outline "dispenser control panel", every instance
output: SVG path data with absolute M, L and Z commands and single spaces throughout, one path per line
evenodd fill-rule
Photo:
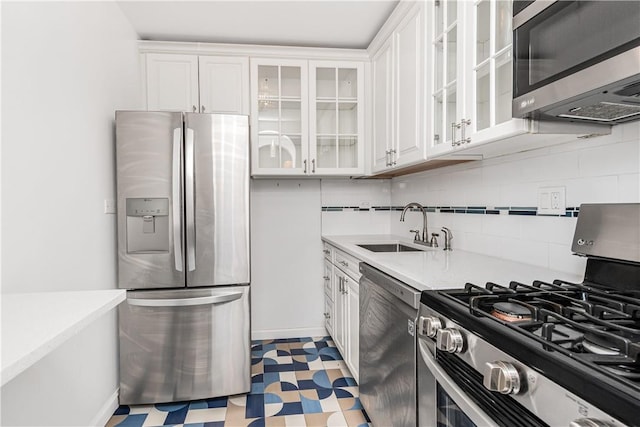
M 127 252 L 135 254 L 154 253 L 164 253 L 169 252 L 170 248 L 169 235 L 169 198 L 126 198 L 126 205 L 127 227 Z

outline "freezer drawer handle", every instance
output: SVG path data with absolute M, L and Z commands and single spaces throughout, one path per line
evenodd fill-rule
M 181 164 L 181 142 L 182 128 L 174 128 L 173 145 L 172 174 L 172 207 L 173 229 L 174 256 L 175 260 L 175 268 L 178 272 L 183 270 L 182 235 L 181 225 L 182 221 L 180 190 L 181 186 L 180 178 L 181 174 L 180 168 Z
M 139 299 L 133 298 L 127 299 L 127 304 L 137 306 L 158 307 L 177 307 L 201 305 L 214 304 L 219 304 L 234 301 L 241 298 L 244 292 L 234 292 L 225 294 L 202 297 L 192 298 L 166 299 Z

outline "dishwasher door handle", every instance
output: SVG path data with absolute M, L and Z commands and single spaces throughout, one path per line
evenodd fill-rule
M 241 292 L 233 292 L 224 294 L 193 298 L 163 299 L 141 299 L 135 298 L 127 299 L 127 304 L 135 306 L 158 307 L 178 307 L 202 305 L 219 304 L 234 301 L 240 299 L 244 293 Z

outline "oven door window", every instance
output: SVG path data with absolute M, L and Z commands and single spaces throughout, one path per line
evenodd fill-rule
M 436 398 L 437 404 L 437 427 L 477 427 L 439 384 L 437 384 Z
M 513 97 L 517 97 L 597 63 L 617 55 L 640 44 L 640 2 L 635 1 L 558 1 L 514 30 L 515 84 Z

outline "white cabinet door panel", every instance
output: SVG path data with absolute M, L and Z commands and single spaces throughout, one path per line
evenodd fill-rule
M 393 59 L 392 40 L 391 37 L 372 59 L 373 79 L 373 120 L 372 171 L 377 172 L 386 169 L 389 165 L 389 158 L 388 151 L 392 145 L 392 131 L 393 91 Z
M 220 113 L 240 114 L 249 115 L 249 62 L 247 57 L 237 57 L 199 56 L 200 105 L 200 112 L 207 113 L 215 112 Z
M 198 57 L 192 55 L 158 54 L 148 53 L 146 57 L 147 87 L 147 111 L 186 111 L 193 112 L 197 111 L 199 103 L 198 84 Z
M 412 13 L 402 22 L 396 31 L 397 71 L 397 104 L 395 122 L 396 143 L 395 164 L 402 165 L 424 159 L 424 146 L 422 129 L 423 117 L 423 101 L 424 97 L 423 88 L 424 75 L 423 64 L 423 11 L 422 7 L 416 7 Z

